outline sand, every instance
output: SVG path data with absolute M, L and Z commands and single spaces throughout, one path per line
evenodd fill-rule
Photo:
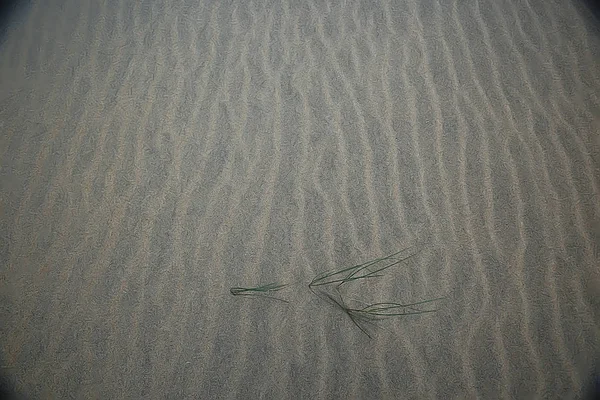
M 124 399 L 563 399 L 583 397 L 598 370 L 600 358 L 600 30 L 592 12 L 578 1 L 491 0 L 273 1 L 112 1 L 66 0 L 47 5 L 34 1 L 12 12 L 0 43 L 0 263 L 1 373 L 6 387 L 29 398 Z M 344 300 L 352 303 L 411 302 L 444 296 L 435 313 L 387 318 L 363 333 L 340 308 L 309 291 L 308 284 L 318 273 L 357 264 L 413 246 L 417 254 L 379 277 L 345 285 Z M 288 302 L 230 295 L 232 286 L 255 286 L 275 282 L 289 285 L 276 294 Z

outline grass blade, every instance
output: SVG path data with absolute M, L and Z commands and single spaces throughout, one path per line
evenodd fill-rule
M 235 296 L 255 296 L 273 299 L 288 303 L 288 301 L 279 298 L 272 295 L 272 293 L 280 290 L 287 286 L 287 284 L 268 283 L 268 284 L 255 287 L 234 287 L 230 288 L 230 293 Z
M 324 272 L 316 276 L 309 285 L 309 287 L 329 285 L 337 283 L 340 286 L 345 283 L 361 279 L 365 279 L 382 276 L 380 272 L 405 261 L 416 255 L 419 251 L 404 257 L 395 257 L 408 249 L 404 249 L 395 253 L 360 264 L 335 271 Z
M 392 302 L 383 302 L 368 304 L 364 307 L 360 308 L 353 308 L 346 305 L 340 293 L 340 301 L 329 293 L 323 292 L 319 292 L 323 294 L 345 313 L 360 330 L 370 338 L 372 337 L 363 325 L 368 324 L 377 327 L 376 321 L 382 320 L 386 318 L 398 316 L 416 315 L 436 312 L 436 309 L 430 310 L 423 310 L 415 307 L 444 299 L 443 297 L 405 304 Z

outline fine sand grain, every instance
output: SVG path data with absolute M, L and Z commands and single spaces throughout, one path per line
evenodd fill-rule
M 0 375 L 11 389 L 31 399 L 493 399 L 580 398 L 600 367 L 600 24 L 580 0 L 356 0 L 350 1 L 60 0 L 27 2 L 10 15 L 0 33 Z M 404 249 L 394 266 L 351 269 Z

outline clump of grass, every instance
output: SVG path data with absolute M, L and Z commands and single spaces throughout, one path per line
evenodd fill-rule
M 337 283 L 339 287 L 345 283 L 357 280 L 378 277 L 382 277 L 381 273 L 387 269 L 403 262 L 416 255 L 417 252 L 404 257 L 400 256 L 405 250 L 402 250 L 395 253 L 360 264 L 335 271 L 330 271 L 319 274 L 313 279 L 309 285 L 310 288 L 318 286 L 328 285 Z
M 235 296 L 255 296 L 278 300 L 287 303 L 289 302 L 285 300 L 274 296 L 272 294 L 282 289 L 288 285 L 286 284 L 271 283 L 255 287 L 234 287 L 230 288 L 230 293 Z
M 373 338 L 362 324 L 368 324 L 376 326 L 375 322 L 389 317 L 413 315 L 436 312 L 436 309 L 430 309 L 424 310 L 416 307 L 444 299 L 443 297 L 441 298 L 432 299 L 406 304 L 391 302 L 383 302 L 368 304 L 364 307 L 360 308 L 355 308 L 347 306 L 340 295 L 339 302 L 335 297 L 328 293 L 324 293 L 332 302 L 345 312 L 354 324 L 365 334 L 370 338 Z
M 319 274 L 310 282 L 309 287 L 313 293 L 318 294 L 314 289 L 321 286 L 319 293 L 324 295 L 345 313 L 358 328 L 370 338 L 371 336 L 364 326 L 367 324 L 377 326 L 376 321 L 392 317 L 423 314 L 438 311 L 434 309 L 423 309 L 422 307 L 428 304 L 442 299 L 438 298 L 405 304 L 397 302 L 382 302 L 367 304 L 360 307 L 352 307 L 345 304 L 340 289 L 343 284 L 383 276 L 384 271 L 405 261 L 417 255 L 419 251 L 408 252 L 412 247 L 364 263 L 334 271 L 329 271 Z M 328 285 L 335 285 L 337 297 L 323 290 Z
M 422 314 L 436 312 L 436 309 L 421 309 L 424 305 L 444 299 L 443 297 L 406 304 L 395 302 L 362 303 L 366 305 L 359 307 L 350 307 L 344 302 L 340 288 L 345 283 L 383 276 L 384 271 L 409 259 L 418 254 L 418 250 L 404 256 L 410 248 L 354 266 L 334 271 L 323 272 L 315 277 L 308 285 L 311 291 L 317 295 L 324 295 L 345 313 L 358 328 L 371 339 L 371 335 L 364 326 L 368 324 L 377 327 L 376 321 L 392 317 Z M 230 287 L 230 293 L 235 296 L 254 296 L 272 299 L 288 303 L 290 302 L 272 295 L 289 285 L 270 282 L 269 284 L 253 287 Z M 330 293 L 323 290 L 333 284 L 338 298 Z M 318 286 L 319 290 L 315 291 Z

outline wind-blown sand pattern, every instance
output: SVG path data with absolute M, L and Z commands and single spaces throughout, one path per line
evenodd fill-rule
M 600 58 L 600 32 L 591 12 L 577 1 L 492 0 L 270 1 L 64 1 L 47 6 L 35 2 L 14 13 L 0 45 L 0 216 L 1 374 L 13 389 L 29 398 L 168 399 L 475 399 L 580 398 L 592 380 L 600 362 Z M 365 302 L 412 302 L 443 296 L 437 312 L 382 320 L 369 340 L 338 307 L 312 294 L 307 285 L 317 274 L 358 264 L 416 245 L 419 253 L 376 279 L 353 284 L 352 297 Z M 290 303 L 230 294 L 230 287 L 253 287 L 273 283 L 288 284 L 276 294 Z

